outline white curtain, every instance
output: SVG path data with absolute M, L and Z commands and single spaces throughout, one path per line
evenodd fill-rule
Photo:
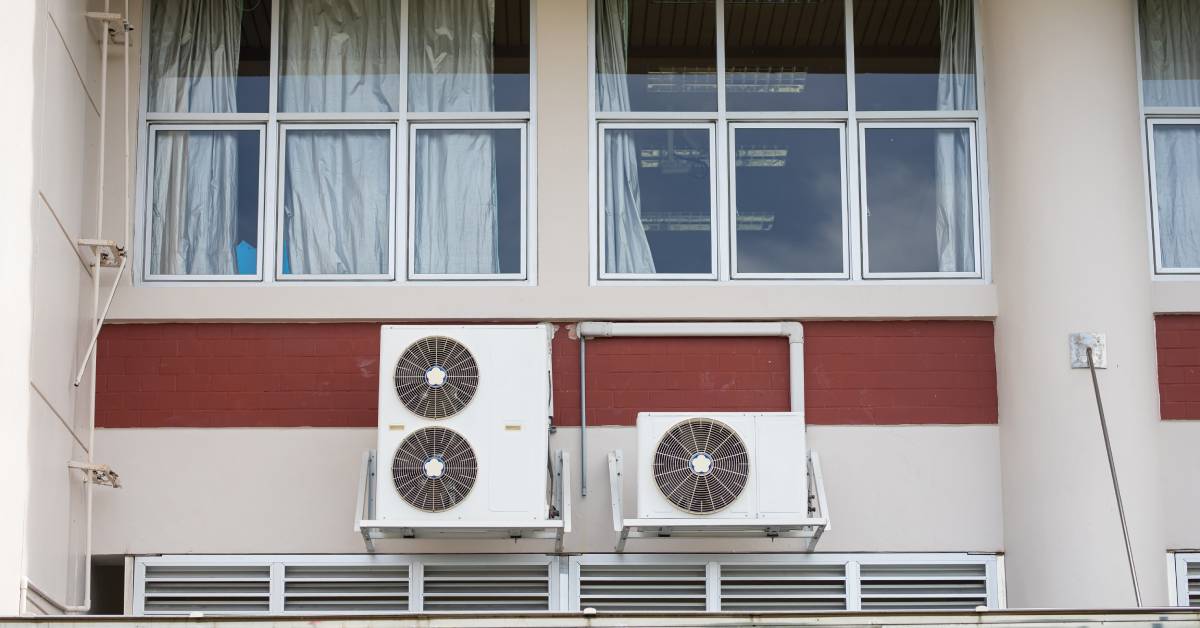
M 1159 245 L 1163 265 L 1168 268 L 1200 268 L 1200 125 L 1159 125 L 1154 128 L 1155 175 L 1158 216 Z M 1181 0 L 1143 0 L 1140 7 L 1142 35 L 1144 100 L 1147 106 L 1200 106 L 1200 3 Z
M 235 133 L 212 131 L 161 131 L 156 134 L 151 207 L 151 273 L 161 275 L 224 275 L 237 273 L 237 146 Z M 149 110 L 157 112 L 236 113 L 236 93 L 241 34 L 241 3 L 237 0 L 181 0 L 155 3 L 150 25 Z
M 605 178 L 603 182 L 605 203 L 604 212 L 606 273 L 652 274 L 656 270 L 650 246 L 641 219 L 641 201 L 636 143 L 632 131 L 609 130 L 602 139 Z M 597 14 L 597 108 L 602 111 L 630 111 L 631 107 L 627 78 L 627 61 L 629 0 L 599 0 Z
M 345 131 L 293 131 L 289 132 L 285 148 L 286 187 L 284 193 L 284 253 L 289 273 L 311 275 L 386 274 L 390 239 L 389 218 L 390 142 L 387 132 L 371 130 Z M 398 106 L 400 21 L 398 4 L 388 0 L 293 0 L 284 4 L 281 59 L 284 75 L 281 83 L 280 110 L 296 112 L 367 112 L 394 111 Z
M 453 130 L 420 130 L 415 136 L 415 272 L 422 274 L 494 274 L 500 272 L 498 202 L 495 144 L 491 131 L 472 129 Z M 409 106 L 411 111 L 455 112 L 485 112 L 494 110 L 492 78 L 493 72 L 494 0 L 416 0 L 410 4 L 409 27 Z
M 938 271 L 943 272 L 975 272 L 973 204 L 970 141 L 968 133 L 962 129 L 945 129 L 936 132 L 935 161 L 936 230 L 938 252 Z M 976 108 L 974 32 L 972 0 L 940 0 L 940 56 L 938 82 L 938 110 L 967 110 Z

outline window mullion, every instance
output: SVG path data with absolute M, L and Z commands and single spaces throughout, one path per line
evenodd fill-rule
M 849 267 L 848 272 L 852 281 L 863 279 L 865 259 L 864 234 L 862 224 L 860 185 L 859 131 L 856 109 L 856 81 L 853 0 L 844 0 L 844 13 L 847 101 L 847 119 L 845 133 L 845 146 L 846 179 L 844 183 L 847 202 L 848 240 L 845 244 L 848 248 Z

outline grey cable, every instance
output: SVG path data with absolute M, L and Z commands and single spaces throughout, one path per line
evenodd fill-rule
M 1116 502 L 1123 534 L 1136 606 L 1142 607 L 1142 601 L 1133 552 L 1114 459 L 1108 427 L 1103 406 L 1093 358 L 1093 352 L 1092 347 L 1086 348 L 1088 367 L 1090 372 L 1099 415 Z

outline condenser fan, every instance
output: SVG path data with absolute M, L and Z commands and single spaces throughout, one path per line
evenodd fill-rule
M 716 512 L 728 506 L 739 496 L 745 486 L 749 470 L 749 458 L 745 444 L 735 432 L 724 424 L 707 418 L 697 418 L 684 421 L 674 426 L 663 436 L 654 453 L 653 468 L 654 478 L 663 495 L 676 506 L 690 513 L 705 514 Z
M 478 468 L 475 452 L 467 441 L 454 431 L 440 427 L 430 427 L 418 430 L 406 437 L 398 447 L 393 459 L 392 470 L 393 483 L 400 496 L 411 506 L 427 512 L 441 512 L 451 508 L 463 501 L 470 492 L 476 480 Z
M 459 412 L 471 401 L 478 386 L 478 371 L 475 359 L 467 348 L 455 340 L 440 336 L 429 336 L 416 341 L 405 350 L 397 363 L 394 376 L 395 389 L 401 401 L 409 410 L 422 417 L 432 419 L 446 418 Z

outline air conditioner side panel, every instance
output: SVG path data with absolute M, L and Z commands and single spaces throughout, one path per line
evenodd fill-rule
M 807 453 L 804 422 L 794 415 L 776 416 L 759 416 L 756 422 L 753 469 L 757 479 L 755 486 L 758 492 L 758 517 L 770 518 L 804 516 L 807 512 Z

